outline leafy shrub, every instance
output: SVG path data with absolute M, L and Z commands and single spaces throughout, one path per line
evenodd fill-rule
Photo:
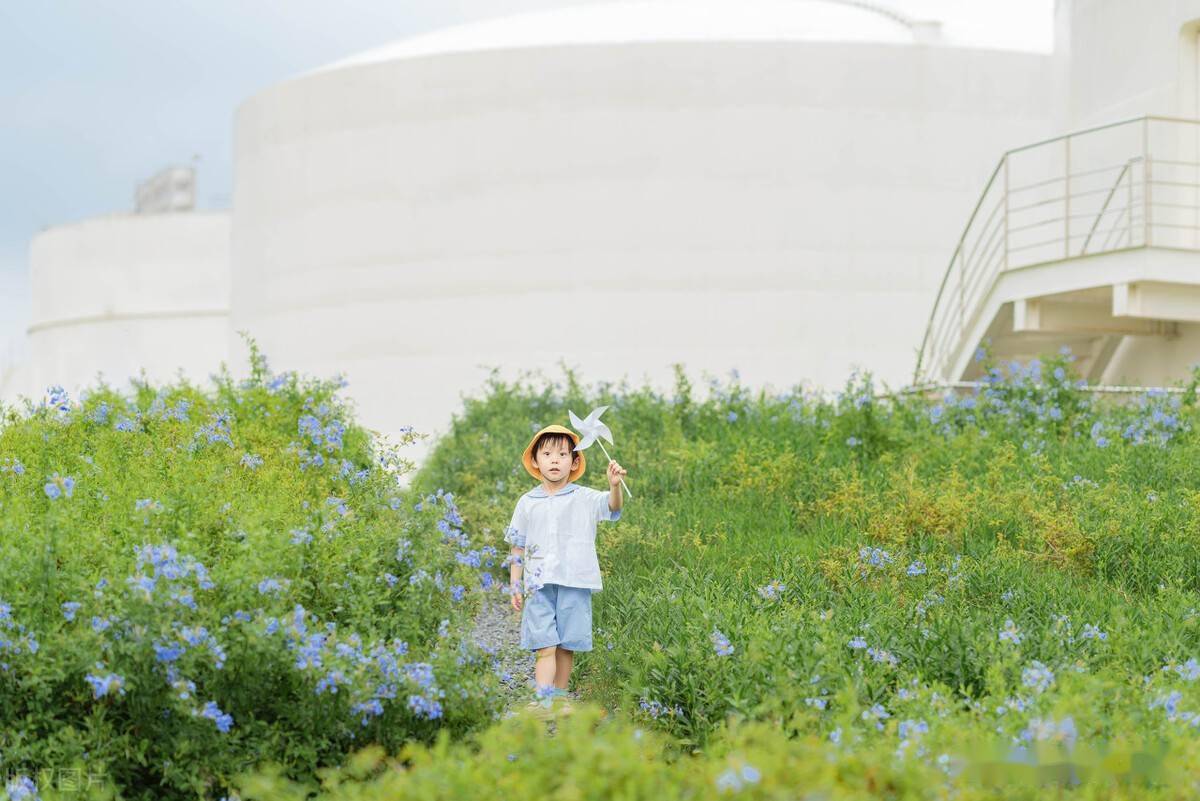
M 608 384 L 585 390 L 569 372 L 564 384 L 491 383 L 485 398 L 471 399 L 419 478 L 426 486 L 455 485 L 467 517 L 496 543 L 518 494 L 529 484 L 517 461 L 530 431 L 603 404 L 617 440 L 612 453 L 629 471 L 630 499 L 620 522 L 597 540 L 605 588 L 595 596 L 595 649 L 576 658 L 576 679 L 589 697 L 666 733 L 683 749 L 716 748 L 727 719 L 770 722 L 794 738 L 863 737 L 907 718 L 928 721 L 940 709 L 959 727 L 947 740 L 999 731 L 1015 745 L 1056 735 L 1048 722 L 1070 714 L 1080 743 L 1125 735 L 1182 742 L 1200 726 L 1200 674 L 1176 671 L 1200 651 L 1200 517 L 1197 503 L 1195 408 L 1184 394 L 1156 392 L 1129 401 L 1095 399 L 1079 384 L 1069 352 L 1023 364 L 997 365 L 985 351 L 983 386 L 932 398 L 919 393 L 879 393 L 866 376 L 857 376 L 834 398 L 796 390 L 772 395 L 714 379 L 702 400 L 679 369 L 674 395 Z M 598 464 L 580 482 L 597 483 Z
M 414 433 L 389 446 L 356 425 L 337 392 L 342 383 L 271 374 L 255 349 L 250 380 L 238 384 L 223 372 L 209 391 L 182 382 L 158 389 L 140 383 L 129 396 L 102 386 L 76 404 L 55 388 L 41 405 L 6 410 L 0 433 L 0 775 L 31 781 L 47 793 L 81 781 L 135 798 L 220 797 L 234 772 L 268 758 L 302 777 L 368 742 L 395 748 L 408 741 L 430 741 L 442 730 L 462 734 L 498 715 L 492 658 L 462 634 L 484 589 L 493 588 L 494 548 L 471 548 L 451 492 L 419 500 L 397 492 L 397 478 L 412 466 L 399 453 Z

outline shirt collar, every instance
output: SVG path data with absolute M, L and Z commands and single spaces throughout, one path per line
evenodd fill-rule
M 542 485 L 540 484 L 528 493 L 532 498 L 547 498 L 552 496 L 547 494 Z M 565 486 L 558 490 L 554 495 L 555 497 L 573 492 L 578 487 L 572 482 L 568 482 Z

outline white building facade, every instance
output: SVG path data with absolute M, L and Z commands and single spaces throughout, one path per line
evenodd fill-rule
M 1094 379 L 1161 383 L 1180 377 L 1196 343 L 1186 285 L 1195 257 L 1186 224 L 1159 216 L 1148 240 L 1132 209 L 1153 207 L 1136 191 L 1156 180 L 1144 164 L 1188 160 L 1187 138 L 1169 124 L 1162 150 L 1139 160 L 1149 146 L 1073 138 L 1075 165 L 1116 164 L 1109 183 L 1085 184 L 1044 150 L 1007 152 L 1075 130 L 1148 115 L 1196 118 L 1200 0 L 1065 0 L 1056 7 L 1056 48 L 1049 54 L 969 48 L 944 40 L 937 26 L 870 3 L 757 0 L 649 0 L 566 9 L 455 28 L 365 53 L 270 87 L 236 109 L 233 209 L 205 235 L 227 223 L 224 255 L 197 240 L 174 239 L 174 263 L 195 271 L 124 279 L 155 298 L 132 312 L 149 333 L 160 323 L 185 326 L 206 345 L 167 357 L 187 370 L 211 371 L 222 358 L 244 362 L 239 330 L 249 331 L 277 368 L 345 377 L 364 424 L 387 433 L 408 425 L 436 435 L 496 366 L 506 378 L 535 369 L 554 379 L 562 361 L 588 379 L 669 385 L 676 361 L 693 373 L 737 370 L 756 385 L 835 387 L 859 366 L 891 385 L 972 377 L 962 357 L 990 337 L 1004 353 L 1024 355 L 1061 340 L 1087 352 Z M 159 356 L 133 328 L 76 340 L 68 360 L 54 320 L 99 326 L 98 311 L 40 297 L 61 258 L 40 247 L 33 258 L 35 304 L 47 304 L 31 328 L 33 390 L 126 369 L 111 351 L 157 366 Z M 1056 181 L 1063 178 L 1061 251 L 1024 250 L 1014 192 L 1023 182 Z M 997 184 L 998 160 L 1022 175 Z M 1187 205 L 1187 186 L 1158 204 Z M 977 282 L 974 296 L 955 283 Z

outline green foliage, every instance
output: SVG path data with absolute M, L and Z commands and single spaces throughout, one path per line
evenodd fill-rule
M 432 741 L 439 730 L 461 735 L 498 715 L 496 684 L 485 655 L 463 632 L 477 606 L 480 574 L 456 558 L 460 520 L 449 495 L 416 505 L 399 493 L 397 480 L 408 468 L 399 451 L 413 436 L 389 446 L 355 424 L 338 393 L 340 382 L 271 374 L 255 348 L 250 379 L 239 383 L 223 372 L 208 391 L 183 382 L 157 389 L 141 382 L 127 395 L 103 385 L 75 404 L 58 389 L 41 405 L 5 410 L 0 428 L 0 776 L 42 776 L 41 793 L 117 793 L 127 798 L 220 798 L 235 771 L 268 759 L 302 778 L 370 741 L 395 750 L 408 741 Z
M 601 532 L 598 544 L 605 589 L 594 597 L 596 650 L 576 656 L 576 675 L 585 694 L 664 733 L 681 750 L 721 747 L 729 720 L 768 723 L 795 741 L 839 735 L 845 744 L 879 738 L 930 763 L 939 748 L 996 734 L 1024 749 L 1068 743 L 1074 753 L 1127 738 L 1184 748 L 1200 724 L 1200 640 L 1200 518 L 1194 409 L 1180 392 L 1098 401 L 1080 386 L 1068 353 L 1026 364 L 998 365 L 983 352 L 984 388 L 933 399 L 917 394 L 878 395 L 867 376 L 854 377 L 841 394 L 827 400 L 795 390 L 772 396 L 747 391 L 736 379 L 712 381 L 702 401 L 679 369 L 674 396 L 609 384 L 585 391 L 569 372 L 565 385 L 492 382 L 484 399 L 471 399 L 417 481 L 425 486 L 459 485 L 464 513 L 497 542 L 518 494 L 530 485 L 517 460 L 532 430 L 603 404 L 632 492 L 620 523 Z M 581 484 L 600 482 L 604 459 L 597 449 Z M 902 720 L 932 735 L 900 737 Z M 733 653 L 719 654 L 718 636 L 729 640 Z
M 1161 745 L 1147 745 L 1122 739 L 1097 748 L 1047 740 L 1019 755 L 994 739 L 961 732 L 971 721 L 960 716 L 919 735 L 921 741 L 895 750 L 897 724 L 889 722 L 884 731 L 836 745 L 811 735 L 791 736 L 765 721 L 731 721 L 711 750 L 680 754 L 668 736 L 621 717 L 608 716 L 599 706 L 584 704 L 549 728 L 534 716 L 518 714 L 463 742 L 441 737 L 435 745 L 408 745 L 392 760 L 379 748 L 363 749 L 339 769 L 323 770 L 320 782 L 294 783 L 273 767 L 245 775 L 237 784 L 241 801 L 382 801 L 399 798 L 421 801 L 455 801 L 485 790 L 505 799 L 536 793 L 576 799 L 695 799 L 699 798 L 792 799 L 803 797 L 845 800 L 871 798 L 906 800 L 952 798 L 973 801 L 1004 799 L 1028 801 L 1050 797 L 1081 799 L 1124 798 L 1179 798 L 1179 787 L 1193 786 L 1198 777 L 1195 740 L 1180 740 L 1170 756 Z M 926 760 L 914 755 L 931 749 L 938 757 Z

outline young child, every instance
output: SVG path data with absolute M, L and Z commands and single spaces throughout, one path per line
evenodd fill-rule
M 601 491 L 574 484 L 586 468 L 585 454 L 573 450 L 580 436 L 566 427 L 551 424 L 534 435 L 521 458 L 526 470 L 542 484 L 519 498 L 504 540 L 513 546 L 510 569 L 512 607 L 521 613 L 521 646 L 536 652 L 535 677 L 538 698 L 548 703 L 554 695 L 565 695 L 575 652 L 592 650 L 591 593 L 603 589 L 595 545 L 597 522 L 619 520 L 623 501 L 621 478 L 627 472 L 611 459 L 607 470 L 609 491 Z M 527 573 L 525 584 L 531 594 L 526 605 L 520 590 L 523 571 Z

